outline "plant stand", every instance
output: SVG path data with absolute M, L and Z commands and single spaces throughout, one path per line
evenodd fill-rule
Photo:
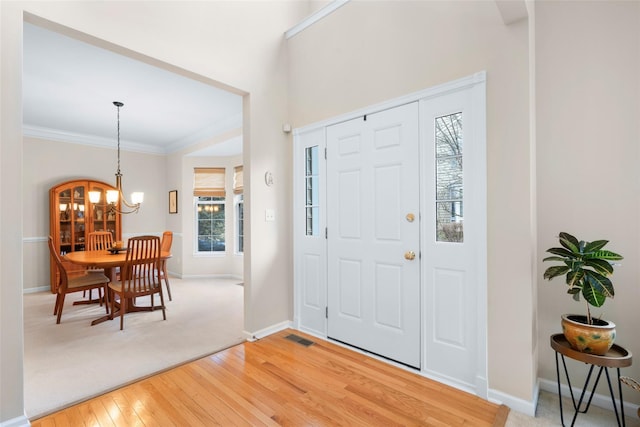
M 555 334 L 550 337 L 551 348 L 555 351 L 558 392 L 561 422 L 564 427 L 564 421 L 560 378 L 559 357 L 561 358 L 574 409 L 574 413 L 571 424 L 573 426 L 579 413 L 587 413 L 603 370 L 606 376 L 609 390 L 618 426 L 625 426 L 624 407 L 620 377 L 620 368 L 631 366 L 632 362 L 632 354 L 627 350 L 615 344 L 611 348 L 606 354 L 601 356 L 580 352 L 572 348 L 563 334 Z M 565 356 L 590 365 L 587 377 L 578 401 L 576 402 L 565 361 Z M 616 368 L 619 398 L 619 414 L 608 368 Z M 583 409 L 583 403 L 595 366 L 599 367 L 596 378 L 586 404 Z

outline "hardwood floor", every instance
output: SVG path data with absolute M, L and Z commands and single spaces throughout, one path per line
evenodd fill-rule
M 244 343 L 199 360 L 189 363 L 36 420 L 31 421 L 33 427 L 58 426 L 243 426 L 305 426 L 309 425 L 320 426 L 348 425 L 353 426 L 396 426 L 405 425 L 436 426 L 504 426 L 509 409 L 477 397 L 322 340 L 289 329 L 252 343 Z M 310 347 L 286 338 L 291 334 L 312 341 Z M 117 357 L 110 368 L 117 369 Z

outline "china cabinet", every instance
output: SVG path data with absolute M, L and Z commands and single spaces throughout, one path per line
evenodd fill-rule
M 79 179 L 58 184 L 49 190 L 50 208 L 50 235 L 52 236 L 55 248 L 62 257 L 67 253 L 85 250 L 85 243 L 87 239 L 88 233 L 95 231 L 110 231 L 113 235 L 113 240 L 122 240 L 120 215 L 111 209 L 106 200 L 106 190 L 115 190 L 114 186 L 98 181 L 83 179 Z M 57 276 L 57 268 L 51 259 L 50 270 L 50 286 L 52 292 L 56 292 Z M 95 204 L 90 203 L 88 197 L 89 191 L 97 191 L 101 193 L 100 201 Z M 76 270 L 82 267 L 66 262 L 63 257 L 63 263 L 68 270 Z M 115 208 L 120 209 L 119 201 Z

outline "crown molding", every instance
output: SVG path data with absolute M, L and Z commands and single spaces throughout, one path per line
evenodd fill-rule
M 347 3 L 350 0 L 335 0 L 330 3 L 324 7 L 314 13 L 290 29 L 285 32 L 285 38 L 288 39 L 294 36 L 327 16 Z
M 168 144 L 165 149 L 165 154 L 173 153 L 184 149 L 235 129 L 242 128 L 243 118 L 242 113 L 239 113 L 229 118 L 218 122 L 210 126 L 200 130 L 176 142 Z
M 61 130 L 37 126 L 23 125 L 23 136 L 54 141 L 63 142 L 102 148 L 117 149 L 114 138 L 105 138 L 92 135 L 61 131 Z M 165 154 L 165 150 L 156 146 L 129 141 L 120 139 L 121 150 L 153 154 Z

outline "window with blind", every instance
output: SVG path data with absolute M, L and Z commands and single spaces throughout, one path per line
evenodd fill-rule
M 197 241 L 196 252 L 201 253 L 208 253 L 225 252 L 226 247 L 225 242 L 225 168 L 195 168 L 194 173 L 194 188 L 195 212 L 197 235 Z
M 235 243 L 236 253 L 241 254 L 243 253 L 244 243 L 244 209 L 243 186 L 243 166 L 238 166 L 234 168 L 234 183 L 233 187 L 234 195 L 235 219 Z

